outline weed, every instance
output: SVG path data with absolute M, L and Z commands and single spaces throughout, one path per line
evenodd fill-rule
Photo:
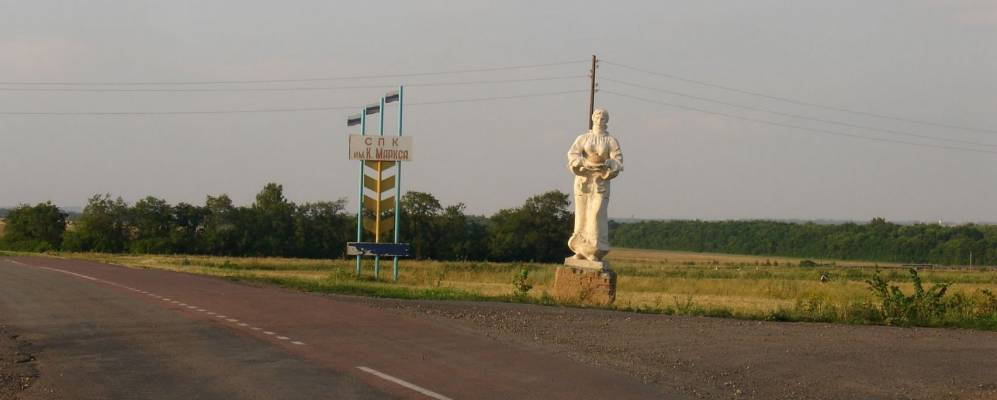
M 946 313 L 946 303 L 942 301 L 950 284 L 946 283 L 937 283 L 926 291 L 923 286 L 922 281 L 915 267 L 909 270 L 914 288 L 914 292 L 909 296 L 904 294 L 902 290 L 896 286 L 888 285 L 887 281 L 879 274 L 874 275 L 871 279 L 866 281 L 870 289 L 881 302 L 884 320 L 889 324 L 904 325 L 929 323 Z
M 534 286 L 528 282 L 528 277 L 530 270 L 524 266 L 519 269 L 515 274 L 513 278 L 512 283 L 514 287 L 514 295 L 518 297 L 523 297 L 527 296 L 529 292 Z
M 675 304 L 675 311 L 676 315 L 696 315 L 697 308 L 693 300 L 693 295 L 687 295 L 685 299 L 681 301 L 679 300 L 678 296 L 672 297 Z

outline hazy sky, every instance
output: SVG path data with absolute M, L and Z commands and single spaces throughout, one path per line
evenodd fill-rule
M 414 161 L 406 165 L 404 189 L 433 192 L 444 204 L 463 202 L 476 214 L 520 205 L 526 197 L 552 189 L 571 190 L 565 154 L 574 137 L 587 128 L 587 59 L 594 53 L 604 60 L 597 104 L 611 112 L 610 131 L 622 144 L 626 169 L 613 184 L 611 217 L 726 219 L 731 218 L 867 219 L 972 221 L 997 220 L 997 5 L 992 1 L 644 1 L 640 2 L 506 1 L 62 1 L 0 1 L 0 105 L 0 205 L 51 200 L 62 206 L 82 206 L 91 194 L 108 192 L 132 201 L 147 195 L 201 204 L 207 194 L 226 193 L 246 205 L 267 181 L 281 182 L 289 199 L 300 202 L 355 197 L 358 164 L 347 160 L 347 110 L 243 114 L 78 116 L 1 114 L 15 112 L 195 111 L 358 106 L 377 100 L 386 90 L 379 88 L 248 92 L 93 92 L 17 91 L 11 88 L 174 89 L 407 85 L 405 134 L 415 137 Z M 20 82 L 81 82 L 268 80 L 446 71 L 561 62 L 580 62 L 539 68 L 374 79 L 231 85 L 72 86 L 13 84 Z M 851 110 L 981 129 L 974 132 L 809 107 L 635 71 L 610 62 L 733 88 Z M 875 141 L 740 120 L 623 97 L 608 92 L 761 120 L 865 137 L 980 150 L 984 153 Z M 784 114 L 776 115 L 624 85 L 611 79 Z M 413 103 L 576 91 L 552 96 L 417 106 Z M 526 79 L 563 78 L 558 80 L 422 87 L 427 83 Z M 786 113 L 842 123 L 848 126 L 790 118 Z

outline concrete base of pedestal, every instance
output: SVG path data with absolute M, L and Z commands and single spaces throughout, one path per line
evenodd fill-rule
M 607 266 L 603 265 L 604 269 L 582 268 L 570 266 L 558 267 L 556 271 L 553 289 L 553 295 L 558 301 L 591 305 L 609 305 L 615 301 L 616 285 L 617 277 L 615 272 L 609 270 Z

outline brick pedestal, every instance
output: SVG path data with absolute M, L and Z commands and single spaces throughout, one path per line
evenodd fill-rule
M 616 273 L 608 269 L 599 269 L 565 266 L 557 268 L 553 288 L 553 295 L 558 301 L 591 305 L 608 305 L 614 303 L 616 288 Z

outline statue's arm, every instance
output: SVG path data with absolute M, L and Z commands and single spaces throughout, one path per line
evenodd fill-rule
M 610 155 L 606 162 L 607 169 L 606 174 L 606 179 L 611 179 L 617 176 L 621 172 L 623 171 L 623 156 L 621 148 L 618 142 L 615 138 L 610 138 Z
M 584 134 L 575 139 L 567 154 L 568 162 L 568 169 L 577 174 L 581 174 L 584 160 L 582 141 Z

